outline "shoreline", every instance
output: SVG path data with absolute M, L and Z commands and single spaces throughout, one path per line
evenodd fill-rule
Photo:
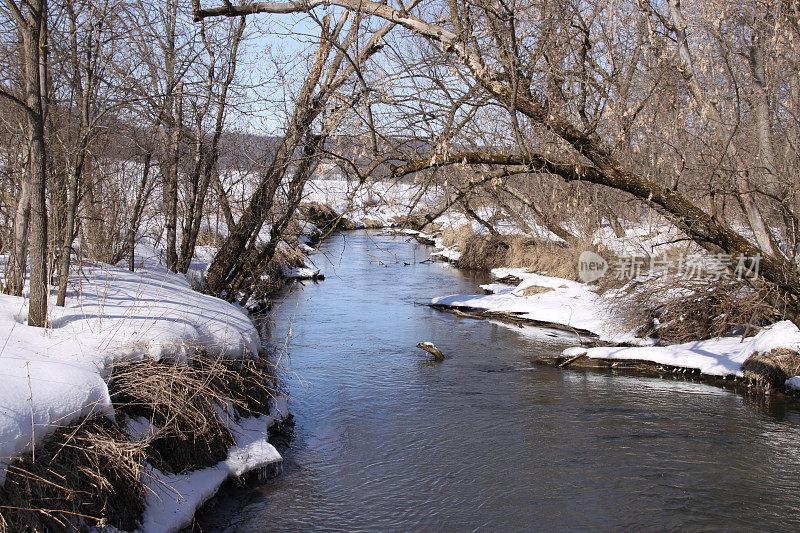
M 773 393 L 792 401 L 800 396 L 800 391 L 781 390 L 736 372 L 722 375 L 709 374 L 698 368 L 634 357 L 604 357 L 600 350 L 615 349 L 670 348 L 656 345 L 649 339 L 634 339 L 630 332 L 613 332 L 598 299 L 584 284 L 516 269 L 502 268 L 493 273 L 495 282 L 481 286 L 486 294 L 436 297 L 426 305 L 434 309 L 477 320 L 493 320 L 524 327 L 554 329 L 574 334 L 579 348 L 569 348 L 560 356 L 532 358 L 534 364 L 573 370 L 684 380 L 715 385 L 738 393 L 769 396 Z M 149 463 L 140 464 L 153 485 L 145 488 L 151 494 L 141 499 L 142 513 L 136 531 L 177 531 L 189 525 L 196 513 L 215 506 L 216 492 L 229 483 L 246 483 L 255 476 L 264 476 L 265 469 L 274 475 L 280 468 L 281 454 L 269 443 L 275 423 L 279 426 L 291 419 L 287 404 L 279 406 L 272 400 L 266 412 L 251 411 L 255 416 L 236 415 L 238 423 L 232 419 L 223 422 L 224 429 L 234 436 L 222 460 L 182 473 L 161 473 Z M 211 354 L 221 358 L 230 352 L 230 337 L 219 332 L 198 344 L 184 338 L 174 345 L 167 341 L 173 334 L 166 330 L 158 336 L 149 335 L 145 342 L 145 354 L 139 345 L 133 361 L 174 361 L 176 365 L 191 366 L 205 355 L 203 346 L 212 346 Z M 145 256 L 133 284 L 137 297 L 146 296 L 149 282 L 162 289 L 166 279 L 173 295 L 189 296 L 219 307 L 231 306 L 223 300 L 194 291 L 186 280 L 175 283 L 179 276 L 158 269 L 157 252 Z M 429 259 L 455 263 L 461 253 L 454 247 L 445 247 L 438 236 L 400 228 L 384 220 L 382 228 L 372 228 L 400 237 L 413 238 L 434 250 Z M 122 439 L 134 445 L 138 438 L 152 438 L 153 428 L 148 424 L 133 430 L 135 420 L 125 413 L 127 404 L 115 401 L 111 390 L 103 403 L 107 415 L 127 435 Z M 255 315 L 236 308 L 248 325 L 239 324 L 239 339 L 233 360 L 247 362 L 254 342 L 250 331 L 255 332 Z M 324 279 L 324 273 L 307 263 L 284 269 L 281 285 L 307 279 L 315 281 Z M 322 222 L 332 222 L 336 225 L 329 232 L 365 228 L 358 220 L 350 221 L 331 210 L 336 219 L 326 216 Z M 558 314 L 556 303 L 567 296 L 573 299 L 582 312 L 575 314 L 571 309 L 567 320 Z M 99 265 L 106 288 L 114 281 L 116 267 Z M 78 428 L 93 420 L 97 412 L 93 407 L 88 416 L 73 418 L 68 422 Z M 198 444 L 185 441 L 179 432 L 187 453 L 194 455 Z M 114 356 L 99 354 L 103 369 L 116 360 Z M 231 311 L 225 311 L 221 316 L 226 328 L 230 328 Z M 54 444 L 55 434 L 39 442 L 36 447 Z M 27 460 L 29 451 L 13 457 L 12 464 Z M 110 389 L 111 372 L 103 377 L 103 390 Z M 252 423 L 266 427 L 254 439 Z M 504 301 L 524 305 L 520 308 L 497 306 Z M 86 512 L 82 524 L 89 525 L 94 516 Z M 192 277 L 202 273 L 203 264 L 191 270 Z M 162 324 L 162 315 L 152 315 L 153 324 Z M 529 294 L 524 290 L 531 287 L 547 289 Z M 99 321 L 109 311 L 101 306 L 98 316 Z M 167 494 L 170 490 L 179 495 L 177 503 Z M 158 492 L 162 493 L 158 503 L 149 500 Z M 264 305 L 270 307 L 273 294 L 268 294 Z M 312 249 L 307 246 L 300 246 L 306 254 Z M 165 299 L 162 291 L 153 300 Z M 166 500 L 173 500 L 173 505 L 165 505 Z M 132 313 L 119 313 L 125 318 Z M 100 523 L 108 523 L 102 515 Z
M 753 382 L 742 376 L 730 375 L 722 376 L 702 373 L 698 368 L 667 365 L 644 359 L 629 359 L 623 360 L 581 355 L 566 355 L 562 354 L 557 356 L 536 356 L 531 361 L 536 365 L 575 370 L 606 372 L 637 377 L 655 377 L 689 381 L 714 385 L 739 393 L 755 393 L 767 396 L 777 394 L 789 400 L 800 400 L 800 391 L 787 391 L 775 390 Z M 454 314 L 459 317 L 477 320 L 492 320 L 509 324 L 561 331 L 575 334 L 583 347 L 635 347 L 629 343 L 611 343 L 599 340 L 598 336 L 588 331 L 578 331 L 562 324 L 544 322 L 523 318 L 511 313 L 484 311 L 474 308 L 464 308 L 434 304 L 424 304 L 433 309 Z
M 784 321 L 760 328 L 752 328 L 755 335 L 747 338 L 739 336 L 713 338 L 681 344 L 661 344 L 655 339 L 637 338 L 616 320 L 607 303 L 597 296 L 588 285 L 561 278 L 554 278 L 518 268 L 497 268 L 491 270 L 493 283 L 481 286 L 485 294 L 440 296 L 433 297 L 427 306 L 465 318 L 495 320 L 509 324 L 558 330 L 576 334 L 576 347 L 565 350 L 561 356 L 535 360 L 540 365 L 623 370 L 633 375 L 685 376 L 693 380 L 718 385 L 736 383 L 765 395 L 778 394 L 791 399 L 800 398 L 800 391 L 792 373 L 776 378 L 779 365 L 768 361 L 750 361 L 786 351 L 788 355 L 800 353 L 800 331 L 794 323 Z M 397 233 L 415 237 L 420 243 L 435 247 L 431 257 L 457 267 L 461 251 L 454 246 L 445 246 L 437 235 L 405 230 Z M 707 346 L 715 356 L 731 358 L 720 366 L 701 359 Z M 587 308 L 598 315 L 605 315 L 603 319 L 595 322 L 583 318 L 580 313 Z M 567 307 L 570 311 L 559 319 L 543 319 L 557 315 L 559 306 Z M 696 354 L 695 360 L 681 365 L 677 361 L 687 361 L 686 351 Z M 772 336 L 751 350 L 746 345 L 759 343 L 758 337 Z M 537 289 L 529 296 L 524 289 Z M 732 346 L 738 340 L 741 346 Z M 593 327 L 580 327 L 586 323 Z

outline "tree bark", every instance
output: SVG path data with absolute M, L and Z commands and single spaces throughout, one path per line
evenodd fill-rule
M 142 175 L 140 181 L 136 194 L 136 198 L 132 212 L 126 240 L 128 254 L 128 268 L 132 273 L 135 269 L 135 247 L 137 234 L 141 216 L 143 209 L 146 204 L 149 195 L 147 193 L 152 156 L 152 152 L 147 152 L 145 155 Z
M 47 169 L 44 127 L 47 95 L 45 86 L 46 80 L 43 76 L 47 69 L 46 52 L 41 45 L 46 44 L 47 18 L 47 0 L 30 0 L 29 5 L 30 9 L 29 20 L 23 31 L 23 46 L 24 50 L 26 103 L 31 112 L 27 113 L 26 138 L 29 148 L 29 160 L 26 174 L 30 185 L 30 218 L 28 230 L 28 251 L 30 275 L 30 299 L 28 317 L 28 326 L 43 327 L 47 324 L 48 279 L 47 274 L 47 229 L 46 184 Z
M 13 247 L 9 263 L 8 282 L 6 289 L 8 293 L 17 296 L 21 296 L 23 292 L 27 269 L 27 257 L 28 229 L 30 218 L 31 185 L 26 169 L 22 177 L 19 195 L 14 215 L 13 232 Z M 25 160 L 30 159 L 30 150 L 26 147 L 24 151 L 26 155 Z

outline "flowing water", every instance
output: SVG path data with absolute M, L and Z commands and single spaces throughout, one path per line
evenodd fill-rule
M 350 531 L 520 531 L 538 529 L 650 529 L 797 530 L 800 526 L 800 412 L 791 404 L 761 396 L 750 397 L 698 383 L 531 366 L 532 356 L 558 352 L 575 341 L 565 333 L 461 318 L 416 304 L 436 295 L 477 292 L 480 280 L 443 263 L 422 263 L 431 249 L 404 240 L 366 232 L 351 232 L 331 238 L 312 258 L 328 277 L 324 282 L 288 292 L 268 323 L 274 340 L 291 333 L 290 345 L 283 356 L 296 433 L 286 452 L 282 474 L 268 481 L 230 490 L 205 524 L 204 530 L 255 531 L 345 530 Z M 448 358 L 438 365 L 414 345 L 422 341 L 434 342 Z

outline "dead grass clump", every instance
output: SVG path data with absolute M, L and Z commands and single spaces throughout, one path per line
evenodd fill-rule
M 483 270 L 487 271 L 496 268 L 508 266 L 507 259 L 511 238 L 501 235 L 473 235 L 466 240 L 461 251 L 461 255 L 456 264 L 459 268 L 478 270 Z
M 360 221 L 362 226 L 367 229 L 380 229 L 384 227 L 384 223 L 378 220 L 369 218 L 364 218 Z
M 781 319 L 781 315 L 771 302 L 771 288 L 767 286 L 754 287 L 737 279 L 709 279 L 689 280 L 664 278 L 631 284 L 631 289 L 622 292 L 617 300 L 630 327 L 640 326 L 640 335 L 656 337 L 666 343 L 681 343 L 712 338 L 735 332 L 743 333 L 749 328 L 768 324 Z
M 226 458 L 228 449 L 235 443 L 232 436 L 217 414 L 218 407 L 236 403 L 219 384 L 226 379 L 225 374 L 233 372 L 217 361 L 202 365 L 189 365 L 173 362 L 157 362 L 150 360 L 120 362 L 113 366 L 109 386 L 112 400 L 116 408 L 129 417 L 143 417 L 151 423 L 155 431 L 147 446 L 147 459 L 155 467 L 163 471 L 178 473 L 212 466 Z
M 456 246 L 460 249 L 464 249 L 467 241 L 475 235 L 473 230 L 471 224 L 464 224 L 457 227 L 453 227 L 451 226 L 443 229 L 440 236 L 442 241 L 443 246 L 448 247 Z
M 525 297 L 546 293 L 554 290 L 553 288 L 534 285 L 523 288 L 522 295 Z
M 97 525 L 109 525 L 121 530 L 134 530 L 141 518 L 145 493 L 142 482 L 143 464 L 149 463 L 159 470 L 176 473 L 211 466 L 226 458 L 233 439 L 223 418 L 268 414 L 274 391 L 274 366 L 267 360 L 226 360 L 199 356 L 190 364 L 147 360 L 118 362 L 110 369 L 109 390 L 118 414 L 146 418 L 154 428 L 154 434 L 133 442 L 115 423 L 104 417 L 96 417 L 58 430 L 32 453 L 13 459 L 9 465 L 5 483 L 0 489 L 0 532 L 85 530 Z
M 395 226 L 415 230 L 438 231 L 441 229 L 438 223 L 433 223 L 433 215 L 429 214 L 414 214 L 410 215 L 400 215 L 392 217 L 389 221 Z
M 578 281 L 578 266 L 581 253 L 588 250 L 598 253 L 607 260 L 611 260 L 611 255 L 608 251 L 589 242 L 576 242 L 568 245 L 538 242 L 528 238 L 517 237 L 510 240 L 510 246 L 506 258 L 507 266 L 517 268 L 525 268 L 529 271 L 545 275 Z
M 264 415 L 268 415 L 270 411 L 270 402 L 276 393 L 276 366 L 268 358 L 228 360 L 224 359 L 213 361 L 206 358 L 196 358 L 195 365 L 202 367 L 209 367 L 207 371 L 214 375 L 214 387 L 229 399 L 228 403 L 238 416 L 246 417 Z M 217 372 L 215 369 L 218 364 L 225 368 L 225 372 Z
M 569 246 L 555 243 L 543 243 L 527 237 L 498 235 L 471 235 L 465 239 L 459 229 L 447 236 L 454 242 L 460 243 L 462 254 L 456 265 L 462 268 L 485 270 L 501 267 L 524 268 L 531 272 L 572 280 L 578 280 L 578 260 L 581 253 L 586 250 L 594 251 L 610 259 L 610 252 L 589 243 L 574 243 Z
M 756 386 L 767 389 L 783 390 L 785 386 L 785 381 L 791 377 L 800 374 L 800 354 L 794 351 L 786 349 L 776 349 L 763 354 L 757 353 L 750 356 L 742 365 L 745 378 Z
M 128 441 L 120 429 L 106 417 L 96 417 L 71 426 L 59 429 L 31 453 L 15 459 L 10 463 L 5 483 L 0 490 L 0 531 L 16 532 L 85 530 L 100 523 L 129 531 L 135 529 L 143 511 L 142 467 L 144 459 L 143 444 Z
M 356 225 L 349 219 L 343 215 L 338 214 L 333 208 L 327 205 L 316 202 L 310 202 L 299 205 L 299 209 L 301 218 L 315 225 L 325 234 L 334 230 L 348 230 L 355 229 Z

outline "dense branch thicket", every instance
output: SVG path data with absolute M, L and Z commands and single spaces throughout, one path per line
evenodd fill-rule
M 424 85 L 430 90 L 418 97 L 437 126 L 429 129 L 435 150 L 419 161 L 397 169 L 400 174 L 451 165 L 465 172 L 502 168 L 530 176 L 551 175 L 567 181 L 586 182 L 627 193 L 659 211 L 706 249 L 736 256 L 762 256 L 762 274 L 796 301 L 800 291 L 797 257 L 797 138 L 799 9 L 797 2 L 696 2 L 641 0 L 611 4 L 581 0 L 431 2 L 415 10 L 367 0 L 335 0 L 323 2 L 395 22 L 417 37 L 416 44 L 427 52 L 418 58 L 425 71 L 407 68 L 397 82 Z M 269 2 L 205 7 L 194 0 L 195 19 L 258 13 L 313 13 L 318 3 Z M 469 108 L 482 94 L 492 103 L 477 111 Z M 491 187 L 506 190 L 499 175 Z M 458 117 L 472 112 L 469 122 L 459 122 Z M 459 90 L 471 98 L 453 100 Z M 517 198 L 531 206 L 537 198 Z M 443 65 L 450 67 L 450 74 L 437 69 Z
M 274 66 L 259 73 L 242 71 L 241 62 L 252 65 L 251 43 L 265 34 L 260 28 L 248 26 L 244 18 L 193 23 L 189 1 L 110 2 L 106 0 L 7 2 L 1 6 L 0 87 L 0 177 L 3 187 L 0 245 L 5 256 L 3 291 L 20 296 L 29 282 L 30 291 L 29 325 L 47 325 L 48 284 L 58 285 L 57 305 L 65 306 L 70 273 L 76 258 L 119 263 L 135 270 L 137 245 L 142 239 L 164 250 L 164 263 L 173 271 L 187 272 L 198 244 L 214 243 L 220 250 L 209 271 L 209 290 L 235 299 L 247 294 L 269 265 L 302 199 L 305 182 L 316 172 L 319 159 L 337 143 L 328 141 L 368 89 L 354 82 L 356 70 L 379 50 L 393 23 L 366 28 L 360 15 L 349 11 L 312 20 L 307 55 L 292 63 L 280 50 L 260 51 Z M 238 131 L 251 114 L 259 114 L 271 130 L 256 136 Z M 270 103 L 253 100 L 258 93 L 276 96 Z M 261 227 L 272 224 L 270 233 L 262 236 Z
M 442 202 L 426 219 L 455 208 L 494 231 L 492 219 L 502 216 L 527 233 L 533 221 L 567 242 L 576 242 L 581 225 L 608 225 L 620 236 L 629 224 L 657 212 L 707 251 L 739 258 L 760 256 L 760 273 L 795 305 L 800 294 L 797 174 L 800 169 L 800 6 L 797 2 L 629 0 L 612 4 L 588 0 L 448 1 L 381 2 L 354 0 L 237 3 L 193 0 L 107 3 L 99 0 L 30 3 L 7 1 L 1 15 L 7 19 L 0 49 L 3 165 L 3 248 L 8 254 L 5 290 L 21 295 L 25 269 L 30 269 L 32 325 L 46 322 L 46 268 L 55 266 L 63 305 L 71 257 L 78 252 L 95 260 L 135 262 L 136 241 L 147 235 L 164 248 L 167 266 L 185 272 L 200 238 L 211 238 L 219 250 L 208 271 L 208 290 L 232 300 L 246 300 L 275 253 L 311 178 L 333 167 L 360 184 L 376 179 L 412 180 L 419 185 L 411 204 L 432 191 Z M 246 86 L 256 68 L 241 68 L 251 37 L 263 35 L 256 21 L 267 21 L 274 32 L 290 13 L 302 17 L 309 34 L 295 43 L 301 51 L 293 63 L 275 51 L 263 87 Z M 232 133 L 256 101 L 268 104 L 274 135 L 259 136 Z

